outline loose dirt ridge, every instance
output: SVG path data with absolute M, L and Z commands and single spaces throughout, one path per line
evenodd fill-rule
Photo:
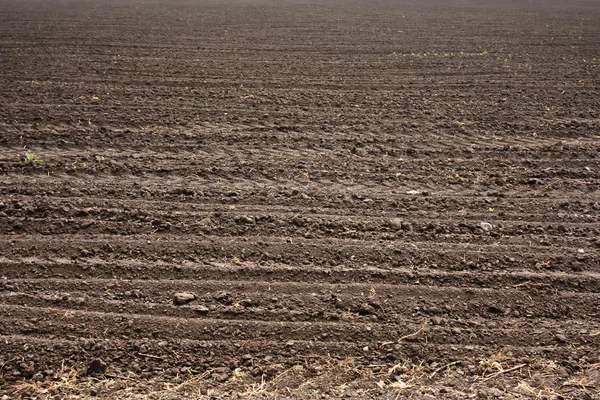
M 7 0 L 0 5 L 0 398 L 341 398 L 600 398 L 600 256 L 600 69 L 600 5 L 596 2 L 497 2 L 486 7 L 482 2 L 206 2 L 23 2 Z M 194 292 L 195 301 L 176 307 L 172 299 L 175 292 Z

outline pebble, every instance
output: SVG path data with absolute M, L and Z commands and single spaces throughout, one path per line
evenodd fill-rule
M 493 229 L 493 225 L 487 222 L 480 222 L 479 227 L 486 232 L 491 232 Z
M 173 304 L 177 306 L 187 304 L 195 300 L 197 297 L 195 294 L 187 292 L 178 292 L 180 293 L 175 293 L 173 296 Z

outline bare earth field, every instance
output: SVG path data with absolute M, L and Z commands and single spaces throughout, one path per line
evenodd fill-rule
M 485 398 L 600 399 L 600 3 L 596 1 L 388 1 L 138 1 L 0 1 L 0 399 L 202 399 L 265 398 L 448 399 Z M 188 304 L 174 305 L 173 296 L 188 291 L 198 297 Z

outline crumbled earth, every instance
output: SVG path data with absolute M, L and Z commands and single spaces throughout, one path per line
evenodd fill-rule
M 600 3 L 592 1 L 424 1 L 284 0 L 72 2 L 4 0 L 0 12 L 0 398 L 68 399 L 291 398 L 438 399 L 492 398 L 599 399 L 600 390 Z

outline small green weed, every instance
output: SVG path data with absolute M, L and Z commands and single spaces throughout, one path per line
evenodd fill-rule
M 27 152 L 25 156 L 24 161 L 27 164 L 43 163 L 43 160 L 37 158 L 36 154 L 32 152 Z

